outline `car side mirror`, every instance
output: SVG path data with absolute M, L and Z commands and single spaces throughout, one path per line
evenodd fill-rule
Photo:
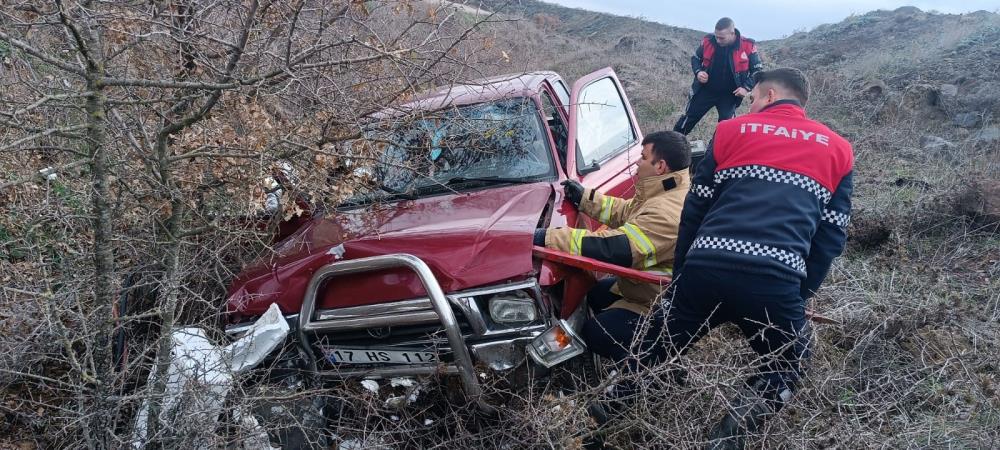
M 601 166 L 597 161 L 593 161 L 590 165 L 578 168 L 578 172 L 580 175 L 584 175 L 600 170 Z

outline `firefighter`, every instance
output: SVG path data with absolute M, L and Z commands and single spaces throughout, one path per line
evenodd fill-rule
M 850 143 L 821 123 L 809 119 L 804 109 L 809 91 L 806 76 L 796 69 L 783 68 L 758 73 L 751 97 L 750 114 L 720 123 L 696 172 L 682 214 L 674 263 L 674 280 L 660 307 L 650 315 L 650 332 L 640 339 L 643 350 L 648 349 L 654 364 L 683 353 L 713 327 L 728 322 L 737 325 L 758 357 L 758 372 L 750 378 L 721 421 L 710 432 L 710 448 L 743 448 L 746 438 L 788 401 L 801 375 L 801 365 L 809 355 L 810 344 L 804 304 L 819 288 L 833 261 L 844 249 L 851 208 L 853 153 Z
M 717 108 L 719 122 L 734 117 L 736 110 L 753 87 L 753 75 L 761 70 L 762 64 L 754 41 L 741 35 L 731 18 L 725 17 L 717 22 L 714 33 L 705 35 L 691 59 L 695 78 L 692 84 L 690 99 L 684 113 L 675 124 L 674 130 L 685 135 L 689 134 L 705 114 L 713 107 Z
M 662 274 L 671 274 L 681 209 L 689 188 L 690 145 L 682 134 L 671 131 L 662 131 L 647 135 L 642 142 L 642 156 L 637 165 L 635 196 L 631 199 L 615 198 L 585 187 L 574 181 L 564 181 L 565 196 L 583 213 L 609 227 L 601 231 L 573 228 L 537 229 L 534 244 L 626 267 Z M 599 281 L 586 298 L 596 316 L 584 325 L 582 336 L 590 349 L 600 355 L 619 362 L 626 359 L 636 326 L 641 317 L 646 315 L 663 288 L 658 285 L 610 277 Z

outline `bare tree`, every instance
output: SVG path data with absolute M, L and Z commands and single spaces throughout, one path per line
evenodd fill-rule
M 481 73 L 469 70 L 473 58 L 488 58 L 475 31 L 495 18 L 421 2 L 231 1 L 172 0 L 153 2 L 6 2 L 0 9 L 0 43 L 4 57 L 0 145 L 6 179 L 0 179 L 0 202 L 9 213 L 2 228 L 24 236 L 42 230 L 42 241 L 27 242 L 18 261 L 33 271 L 5 281 L 4 302 L 24 301 L 43 305 L 44 314 L 19 324 L 26 338 L 42 341 L 32 359 L 4 361 L 4 385 L 40 386 L 71 403 L 49 399 L 37 403 L 58 412 L 49 423 L 75 446 L 109 448 L 124 445 L 131 414 L 140 398 L 153 399 L 147 435 L 154 441 L 171 435 L 157 424 L 171 344 L 169 332 L 158 333 L 151 347 L 112 342 L 120 330 L 151 323 L 148 331 L 169 330 L 181 323 L 217 323 L 221 296 L 240 261 L 261 254 L 280 219 L 296 215 L 305 195 L 315 204 L 347 196 L 361 181 L 342 170 L 344 156 L 337 143 L 358 137 L 371 115 L 430 86 L 453 83 Z M 266 228 L 259 228 L 262 179 L 293 176 L 298 195 L 285 186 L 282 209 Z M 133 358 L 115 358 L 113 346 L 133 350 Z M 154 382 L 146 390 L 134 390 L 151 370 Z M 45 246 L 60 241 L 51 254 Z

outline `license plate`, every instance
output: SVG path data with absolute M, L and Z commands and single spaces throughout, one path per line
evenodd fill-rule
M 344 364 L 423 364 L 438 362 L 436 353 L 421 351 L 409 351 L 366 349 L 338 348 L 340 349 L 325 349 L 325 353 L 329 361 L 333 363 Z

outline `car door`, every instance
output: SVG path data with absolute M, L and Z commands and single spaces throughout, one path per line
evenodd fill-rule
M 641 144 L 642 135 L 624 91 L 613 69 L 606 67 L 581 78 L 573 84 L 570 99 L 568 164 L 567 171 L 572 179 L 576 179 L 589 188 L 597 188 L 600 192 L 623 197 L 630 197 L 634 192 L 634 182 L 632 168 L 641 156 Z
M 634 166 L 641 157 L 641 145 L 642 135 L 623 88 L 614 71 L 609 67 L 594 72 L 581 78 L 574 83 L 571 92 L 568 125 L 567 175 L 589 188 L 593 188 L 603 193 L 630 199 L 634 193 Z

